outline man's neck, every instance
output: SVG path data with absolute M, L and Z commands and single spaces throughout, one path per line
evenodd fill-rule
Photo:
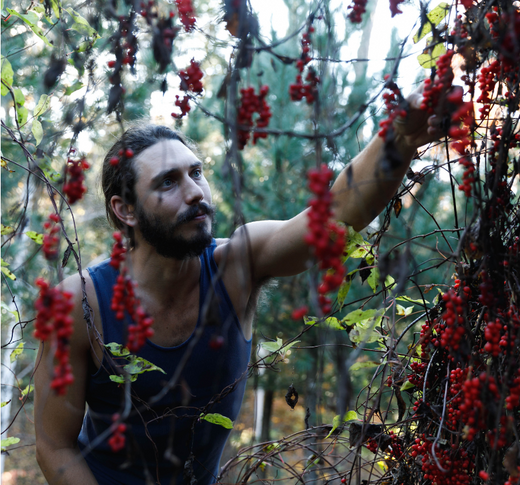
M 179 297 L 186 292 L 190 292 L 195 287 L 199 280 L 200 272 L 200 259 L 196 257 L 180 260 L 160 256 L 153 247 L 142 243 L 136 248 L 132 249 L 129 253 L 131 267 L 130 269 L 132 277 L 138 286 L 138 291 L 145 292 L 158 299 L 168 298 L 172 293 Z

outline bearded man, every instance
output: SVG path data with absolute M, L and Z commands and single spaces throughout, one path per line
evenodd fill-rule
M 301 274 L 312 255 L 304 241 L 307 225 L 307 210 L 286 221 L 262 221 L 243 225 L 228 239 L 212 239 L 213 208 L 210 188 L 203 174 L 203 165 L 179 134 L 163 126 L 146 126 L 129 129 L 107 154 L 103 168 L 103 186 L 108 217 L 130 240 L 125 265 L 136 286 L 136 296 L 153 320 L 154 334 L 136 354 L 165 371 L 151 371 L 123 384 L 114 383 L 109 376 L 120 373 L 125 361 L 107 351 L 103 344 L 126 342 L 127 318 L 119 321 L 111 307 L 112 289 L 119 273 L 106 261 L 83 273 L 93 325 L 87 325 L 83 317 L 81 276 L 70 276 L 61 286 L 74 294 L 74 332 L 70 342 L 72 367 L 75 379 L 64 397 L 50 391 L 54 360 L 49 345 L 42 345 L 35 380 L 35 413 L 37 458 L 49 484 L 90 485 L 94 484 L 195 483 L 203 485 L 217 482 L 220 458 L 230 430 L 200 419 L 201 414 L 218 413 L 235 421 L 242 402 L 251 347 L 252 321 L 259 289 L 268 278 Z M 384 141 L 377 136 L 349 166 L 349 175 L 343 170 L 331 188 L 335 202 L 335 217 L 359 230 L 373 220 L 395 193 L 417 148 L 437 136 L 435 116 L 429 119 L 419 110 L 421 95 L 415 92 L 408 100 L 412 108 L 406 120 L 396 122 L 395 146 L 403 161 L 383 171 Z M 126 422 L 125 447 L 114 453 L 108 442 L 115 423 Z M 130 149 L 132 156 L 111 165 L 113 157 Z

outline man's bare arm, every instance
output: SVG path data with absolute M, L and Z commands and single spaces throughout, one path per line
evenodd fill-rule
M 89 339 L 81 305 L 81 291 L 79 283 L 79 276 L 75 275 L 64 281 L 62 288 L 74 293 L 74 309 L 72 315 L 74 322 L 74 330 L 70 343 L 70 360 L 74 377 L 74 383 L 68 387 L 67 392 L 64 396 L 58 396 L 51 388 L 54 363 L 52 343 L 52 339 L 40 345 L 35 376 L 35 406 L 36 456 L 41 469 L 50 485 L 97 485 L 97 482 L 81 454 L 77 445 L 77 439 L 82 425 L 85 408 L 85 394 L 88 369 L 88 360 L 90 348 Z
M 384 208 L 398 188 L 418 147 L 439 137 L 435 117 L 430 117 L 419 109 L 422 98 L 421 91 L 415 91 L 408 99 L 411 109 L 407 118 L 394 124 L 396 132 L 394 146 L 400 156 L 401 161 L 394 166 L 386 160 L 384 140 L 377 135 L 368 145 L 339 175 L 331 190 L 334 195 L 334 212 L 335 218 L 352 226 L 356 230 L 360 230 L 370 223 Z M 288 221 L 265 221 L 250 223 L 238 229 L 229 242 L 230 261 L 241 261 L 238 272 L 242 271 L 242 279 L 251 281 L 252 285 L 270 277 L 294 275 L 307 270 L 311 252 L 303 238 L 308 231 L 307 209 Z M 244 263 L 247 257 L 250 262 L 251 273 L 244 278 Z M 219 252 L 224 253 L 224 245 L 216 250 L 215 257 L 220 257 Z

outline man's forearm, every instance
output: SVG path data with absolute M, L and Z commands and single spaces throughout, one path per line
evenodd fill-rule
M 50 485 L 98 485 L 98 483 L 78 449 L 63 448 L 58 450 L 46 450 L 42 452 L 37 449 L 37 457 L 38 463 L 45 477 Z
M 331 190 L 334 195 L 334 209 L 336 218 L 350 225 L 356 230 L 360 230 L 368 225 L 384 208 L 388 202 L 394 195 L 406 173 L 416 149 L 409 146 L 398 137 L 394 146 L 397 154 L 401 158 L 400 163 L 394 165 L 386 158 L 384 140 L 377 135 L 369 144 L 338 177 Z

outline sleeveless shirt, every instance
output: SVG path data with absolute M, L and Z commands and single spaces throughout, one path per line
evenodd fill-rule
M 216 245 L 214 240 L 201 256 L 199 315 L 195 330 L 185 342 L 175 347 L 161 347 L 148 340 L 136 354 L 164 370 L 165 374 L 153 370 L 139 375 L 131 385 L 131 409 L 128 418 L 124 420 L 127 425 L 125 449 L 115 453 L 108 444 L 113 414 L 123 412 L 125 403 L 125 385 L 112 382 L 108 376 L 120 374 L 117 367 L 127 364 L 126 360 L 105 355 L 99 369 L 89 376 L 86 395 L 88 407 L 78 439 L 78 443 L 86 461 L 100 485 L 133 485 L 149 483 L 171 484 L 196 483 L 203 485 L 215 483 L 219 470 L 219 461 L 230 431 L 222 426 L 200 419 L 201 413 L 218 413 L 235 421 L 240 409 L 245 389 L 247 367 L 251 351 L 251 340 L 245 340 L 238 318 L 222 281 L 216 277 L 218 269 L 213 256 Z M 102 322 L 104 344 L 112 342 L 126 344 L 126 322 L 116 319 L 111 307 L 112 289 L 119 273 L 106 261 L 88 269 L 96 291 Z M 156 397 L 181 365 L 185 362 L 176 385 L 160 399 Z M 219 337 L 224 337 L 217 340 L 223 346 L 211 345 Z

